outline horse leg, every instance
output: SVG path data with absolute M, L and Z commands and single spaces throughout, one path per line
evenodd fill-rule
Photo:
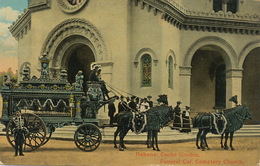
M 223 141 L 224 134 L 225 133 L 221 134 L 221 140 L 220 145 L 221 143 L 221 148 L 224 148 Z
M 225 138 L 224 149 L 226 150 L 230 149 L 229 148 L 227 144 L 227 141 L 229 136 L 229 132 L 226 132 L 225 134 Z
M 231 150 L 235 150 L 233 147 L 232 142 L 233 144 L 233 138 L 234 132 L 230 132 L 230 146 Z
M 124 138 L 130 129 L 131 128 L 127 128 L 125 131 L 123 139 L 124 139 Z M 126 148 L 126 147 L 124 143 L 124 140 L 122 146 L 125 150 Z
M 147 138 L 147 143 L 146 141 L 147 147 L 147 148 L 151 148 L 151 131 L 148 131 Z
M 196 141 L 197 150 L 198 149 L 200 149 L 200 146 L 198 145 L 199 139 L 201 135 L 202 131 L 200 128 L 197 134 Z
M 157 151 L 161 151 L 160 150 L 158 146 L 158 132 L 156 131 L 154 131 L 155 136 L 155 140 Z
M 123 127 L 119 134 L 120 139 L 119 144 L 119 151 L 124 151 L 123 145 L 124 133 L 125 133 L 124 130 L 125 130 L 124 127 Z
M 205 135 L 205 143 L 207 150 L 211 150 L 210 149 L 207 143 L 206 135 L 207 133 Z
M 205 130 L 203 130 L 201 136 L 201 145 L 202 151 L 205 151 L 206 141 L 206 137 L 207 131 Z
M 116 142 L 117 135 L 120 133 L 121 128 L 118 126 L 117 129 L 114 134 L 114 148 L 118 148 Z
M 154 150 L 156 150 L 155 146 L 154 148 L 155 139 L 155 135 L 154 130 L 151 130 L 152 144 L 153 151 Z
M 204 145 L 204 141 L 203 136 L 205 132 L 203 131 L 205 130 L 201 130 L 200 139 L 200 149 L 201 147 L 203 152 L 205 149 L 203 143 Z
M 128 132 L 129 130 L 129 128 L 127 128 L 123 127 L 122 131 L 120 133 L 120 138 L 119 151 L 125 151 L 123 150 L 127 148 L 125 146 L 124 143 L 124 138 Z

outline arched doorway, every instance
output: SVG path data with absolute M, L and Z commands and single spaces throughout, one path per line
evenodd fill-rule
M 83 73 L 84 77 L 84 81 L 83 88 L 85 93 L 86 89 L 86 81 L 88 81 L 90 73 L 91 73 L 91 63 L 95 62 L 95 59 L 94 54 L 90 47 L 86 45 L 82 44 L 74 44 L 73 46 L 69 47 L 65 54 L 67 58 L 65 58 L 65 67 L 68 73 L 68 80 L 70 83 L 74 83 L 75 81 L 75 77 L 79 70 L 81 70 Z
M 214 109 L 218 109 L 225 108 L 226 106 L 226 66 L 223 58 L 220 52 L 217 47 L 211 46 L 203 46 L 194 53 L 191 63 L 192 68 L 191 71 L 191 107 L 197 112 L 208 112 Z
M 243 70 L 242 89 L 242 103 L 246 103 L 250 109 L 252 113 L 253 117 L 253 119 L 249 121 L 247 121 L 247 123 L 256 124 L 260 124 L 260 97 L 260 70 L 259 65 L 260 67 L 260 55 L 259 57 L 260 48 L 258 47 L 249 52 L 249 53 L 245 59 L 243 66 Z

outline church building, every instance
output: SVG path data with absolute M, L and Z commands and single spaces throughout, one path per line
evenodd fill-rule
M 39 57 L 45 54 L 51 60 L 49 65 L 50 77 L 54 78 L 60 75 L 61 70 L 65 69 L 68 73 L 68 81 L 71 83 L 75 82 L 75 76 L 79 70 L 83 70 L 84 82 L 88 81 L 91 70 L 91 64 L 96 63 L 102 67 L 102 79 L 106 81 L 108 87 L 112 87 L 116 90 L 129 93 L 142 98 L 151 95 L 154 102 L 160 94 L 168 94 L 169 105 L 175 106 L 177 101 L 182 101 L 181 107 L 190 106 L 192 115 L 202 112 L 212 112 L 217 109 L 230 108 L 235 105 L 228 99 L 237 94 L 239 104 L 247 103 L 254 118 L 248 123 L 253 124 L 260 124 L 260 4 L 260 0 L 28 0 L 28 7 L 9 28 L 12 34 L 18 42 L 18 72 L 20 81 L 25 67 L 29 67 L 32 75 L 39 76 L 41 67 Z M 102 109 L 101 114 L 106 114 Z

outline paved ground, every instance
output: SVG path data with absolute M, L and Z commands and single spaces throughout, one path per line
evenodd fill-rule
M 219 139 L 213 138 L 208 139 L 208 142 L 212 150 L 202 151 L 195 148 L 194 141 L 182 143 L 160 144 L 161 152 L 154 151 L 147 149 L 145 145 L 141 144 L 128 144 L 126 150 L 122 152 L 114 148 L 112 144 L 101 143 L 100 147 L 96 150 L 92 152 L 84 152 L 77 149 L 73 141 L 55 140 L 51 140 L 45 145 L 39 149 L 33 152 L 28 152 L 23 156 L 14 157 L 14 150 L 9 144 L 4 136 L 0 136 L 0 161 L 7 165 L 67 165 L 108 166 L 122 165 L 129 166 L 153 166 L 157 165 L 164 166 L 183 166 L 187 165 L 192 166 L 217 166 L 221 165 L 230 166 L 256 166 L 260 159 L 260 141 L 259 137 L 236 137 L 233 144 L 236 149 L 235 151 L 221 149 L 219 145 Z

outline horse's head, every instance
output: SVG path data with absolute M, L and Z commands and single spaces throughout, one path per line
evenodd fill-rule
M 243 106 L 244 114 L 244 118 L 247 119 L 252 119 L 252 115 L 249 109 L 245 103 Z

